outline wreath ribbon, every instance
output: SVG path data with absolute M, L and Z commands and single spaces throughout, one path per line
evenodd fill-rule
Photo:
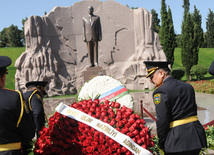
M 102 132 L 107 136 L 108 136 L 122 145 L 132 152 L 133 154 L 142 155 L 153 155 L 149 151 L 143 148 L 137 144 L 129 137 L 128 136 L 121 133 L 115 129 L 110 125 L 99 120 L 81 111 L 74 108 L 70 107 L 66 105 L 61 102 L 56 108 L 56 111 L 60 113 L 61 114 L 76 120 L 86 124 L 101 132 Z
M 100 102 L 104 102 L 106 100 L 113 101 L 124 96 L 128 94 L 128 93 L 127 89 L 123 86 L 121 86 L 123 85 L 119 86 L 101 95 L 100 96 L 99 98 Z

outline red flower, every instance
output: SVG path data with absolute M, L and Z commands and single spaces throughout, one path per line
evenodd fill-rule
M 131 118 L 127 121 L 132 124 L 135 122 L 135 119 L 133 118 Z
M 87 147 L 86 148 L 87 152 L 89 153 L 93 153 L 95 148 L 93 146 L 89 146 Z
M 115 125 L 116 121 L 115 119 L 110 119 L 112 120 L 108 123 L 112 126 Z
M 60 114 L 57 112 L 52 116 L 50 117 L 48 123 L 49 127 L 47 128 L 44 127 L 40 132 L 40 137 L 35 144 L 34 154 L 37 155 L 55 154 L 64 155 L 72 154 L 76 155 L 83 154 L 91 155 L 106 154 L 128 154 L 126 155 L 132 154 L 129 150 L 118 143 L 103 133 L 98 131 L 91 127 L 87 125 Z M 120 108 L 120 104 L 113 102 L 105 101 L 104 104 L 100 104 L 98 99 L 94 99 L 94 101 L 90 100 L 85 100 L 73 103 L 70 107 L 75 108 L 110 125 L 118 131 L 130 137 L 134 141 L 142 147 L 149 149 L 155 145 L 150 134 L 148 127 L 145 127 L 145 121 L 140 118 L 138 114 L 134 114 L 132 109 L 128 108 L 124 106 Z

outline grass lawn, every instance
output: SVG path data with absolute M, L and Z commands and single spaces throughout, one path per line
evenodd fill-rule
M 199 53 L 199 57 L 198 64 L 207 67 L 207 69 L 208 69 L 214 59 L 213 55 L 214 53 L 214 48 L 200 48 Z M 172 69 L 176 68 L 183 67 L 182 65 L 181 54 L 181 48 L 176 48 L 174 52 L 174 56 L 175 58 L 174 63 Z M 214 79 L 214 77 L 208 73 L 205 76 L 205 80 L 210 80 Z M 185 74 L 182 79 L 182 81 L 187 81 L 186 76 Z M 196 80 L 196 77 L 193 77 L 193 80 Z
M 6 78 L 6 86 L 5 86 L 6 88 L 14 90 L 15 88 L 15 78 L 16 68 L 14 66 L 16 59 L 25 51 L 25 47 L 17 47 L 13 48 L 9 47 L 11 48 L 0 48 L 0 55 L 3 56 L 7 56 L 11 58 L 12 60 L 12 64 L 6 69 L 8 69 L 8 73 Z

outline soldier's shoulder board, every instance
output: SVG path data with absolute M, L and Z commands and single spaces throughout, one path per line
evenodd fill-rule
M 41 96 L 38 94 L 36 94 L 37 98 L 40 100 L 42 100 Z
M 161 94 L 158 93 L 154 95 L 154 102 L 155 104 L 159 104 L 161 101 Z

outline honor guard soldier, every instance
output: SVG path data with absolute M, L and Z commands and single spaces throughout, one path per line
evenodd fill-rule
M 47 94 L 45 90 L 45 86 L 46 86 L 48 82 L 46 81 L 33 81 L 26 83 L 27 91 L 23 95 L 29 108 L 31 112 L 33 117 L 33 121 L 35 125 L 36 131 L 36 135 L 38 139 L 40 137 L 39 132 L 45 124 L 45 120 L 46 118 L 45 114 L 44 109 L 43 97 Z
M 7 89 L 5 89 L 6 75 L 8 71 L 6 67 L 10 65 L 12 61 L 9 57 L 5 56 L 0 56 L 0 155 L 22 155 L 22 151 L 21 148 L 23 144 L 24 143 L 29 141 L 34 137 L 35 133 L 35 131 L 34 126 L 27 107 L 22 95 L 21 92 Z
M 171 63 L 164 61 L 144 61 L 147 69 L 147 77 L 149 77 L 151 82 L 155 85 L 156 88 L 153 93 L 153 98 L 156 109 L 156 113 L 157 119 L 156 118 L 157 133 L 159 140 L 159 144 L 161 149 L 163 149 L 166 155 L 198 155 L 202 147 L 207 147 L 206 137 L 205 132 L 203 127 L 199 121 L 197 115 L 197 107 L 195 99 L 195 92 L 193 88 L 190 84 L 185 83 L 173 78 L 170 74 L 170 70 L 168 66 Z
M 214 61 L 213 61 L 210 66 L 208 70 L 209 74 L 214 76 Z

